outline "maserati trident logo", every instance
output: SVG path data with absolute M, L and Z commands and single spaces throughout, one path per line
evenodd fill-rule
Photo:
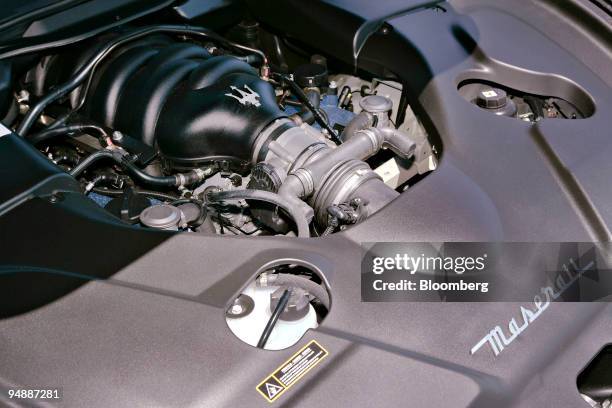
M 224 94 L 227 96 L 235 99 L 243 105 L 247 106 L 251 105 L 257 107 L 262 106 L 259 100 L 261 97 L 258 93 L 251 89 L 248 85 L 244 84 L 244 90 L 238 88 L 234 86 L 230 86 L 232 92 Z M 238 95 L 234 94 L 237 93 Z

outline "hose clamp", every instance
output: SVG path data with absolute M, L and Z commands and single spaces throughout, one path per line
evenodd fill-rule
M 290 174 L 298 178 L 303 187 L 303 192 L 304 192 L 303 196 L 309 196 L 314 190 L 314 181 L 312 175 L 310 171 L 304 168 L 299 168 L 294 171 Z
M 185 185 L 187 181 L 185 176 L 181 173 L 177 173 L 175 176 L 177 186 L 183 186 Z
M 372 152 L 375 153 L 379 151 L 382 147 L 383 142 L 383 138 L 379 136 L 379 132 L 375 129 L 377 128 L 367 128 L 369 129 L 364 129 L 357 132 L 357 133 L 361 133 L 367 136 L 372 146 Z
M 194 169 L 193 171 L 196 175 L 198 179 L 198 181 L 202 181 L 208 176 L 212 173 L 212 169 L 209 167 L 205 169 L 199 168 Z

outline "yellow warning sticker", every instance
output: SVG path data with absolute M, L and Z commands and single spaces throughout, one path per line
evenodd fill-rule
M 328 355 L 328 352 L 319 344 L 314 340 L 312 340 L 280 366 L 276 371 L 271 374 L 256 387 L 257 391 L 269 402 L 272 403 L 294 384 Z

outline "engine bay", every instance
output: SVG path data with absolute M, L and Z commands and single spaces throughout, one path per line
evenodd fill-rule
M 578 5 L 591 0 L 498 2 L 470 0 L 384 2 L 272 0 L 86 0 L 9 2 L 0 13 L 0 242 L 0 346 L 3 355 L 0 406 L 7 388 L 57 387 L 61 405 L 74 406 L 282 406 L 604 406 L 609 403 L 610 303 L 573 301 L 581 283 L 563 293 L 563 301 L 541 304 L 539 275 L 559 285 L 558 277 L 575 270 L 571 256 L 590 242 L 609 243 L 612 223 L 612 192 L 607 185 L 612 147 L 609 138 L 612 77 L 604 34 L 610 28 Z M 595 260 L 599 275 L 588 271 L 588 289 L 608 282 L 609 259 L 577 257 L 580 268 Z M 500 272 L 500 280 L 456 268 L 486 258 L 485 267 Z M 545 259 L 539 250 L 549 242 L 559 246 L 559 253 Z M 518 287 L 527 291 L 524 298 L 505 298 Z M 434 266 L 449 259 L 451 269 Z
M 14 101 L 4 121 L 52 161 L 80 181 L 84 194 L 127 224 L 166 230 L 245 235 L 325 236 L 362 222 L 396 198 L 412 184 L 437 167 L 437 152 L 407 101 L 408 94 L 390 73 L 385 79 L 360 70 L 355 72 L 332 57 L 293 46 L 288 40 L 264 30 L 256 21 L 244 20 L 222 35 L 201 27 L 173 25 L 122 26 L 55 52 L 35 56 L 14 90 Z

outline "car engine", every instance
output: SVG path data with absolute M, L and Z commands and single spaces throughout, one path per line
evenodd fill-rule
M 268 50 L 257 49 L 260 27 L 244 22 L 229 31 L 230 35 L 252 41 L 234 41 L 201 27 L 166 25 L 123 27 L 41 58 L 24 76 L 16 92 L 12 118 L 7 119 L 17 132 L 82 183 L 84 193 L 125 222 L 151 228 L 223 234 L 325 236 L 363 221 L 396 198 L 415 178 L 436 168 L 435 149 L 407 103 L 407 96 L 399 83 L 362 73 L 356 76 L 329 68 L 337 65 L 332 56 L 310 54 L 290 68 L 279 44 L 274 62 L 269 61 Z

